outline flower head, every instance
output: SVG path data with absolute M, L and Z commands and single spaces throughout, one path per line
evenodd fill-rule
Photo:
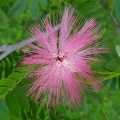
M 69 104 L 73 103 L 75 105 L 80 102 L 81 96 L 82 93 L 83 95 L 83 87 L 86 87 L 85 83 L 88 82 L 96 82 L 96 80 L 94 76 L 94 74 L 87 63 L 88 62 L 92 60 L 96 60 L 97 58 L 92 56 L 99 53 L 104 53 L 104 49 L 99 47 L 99 45 L 96 41 L 98 40 L 99 36 L 98 31 L 98 27 L 96 27 L 96 24 L 95 19 L 91 19 L 86 21 L 84 25 L 82 27 L 78 26 L 78 18 L 75 17 L 74 13 L 74 9 L 70 8 L 71 7 L 66 7 L 63 13 L 63 15 L 58 26 L 57 24 L 56 28 L 59 28 L 57 29 L 53 26 L 51 22 L 47 19 L 41 21 L 42 25 L 42 27 L 38 25 L 33 25 L 30 30 L 31 31 L 31 35 L 35 38 L 35 44 L 29 44 L 29 45 L 32 49 L 24 51 L 28 54 L 32 54 L 29 56 L 24 56 L 22 60 L 22 64 L 37 64 L 38 66 L 29 76 L 33 78 L 34 80 L 31 87 L 28 92 L 30 94 L 36 99 L 43 99 L 47 96 L 47 106 L 59 104 L 61 102 L 65 102 L 63 103 Z M 98 85 L 94 84 L 91 85 L 94 87 L 98 87 Z

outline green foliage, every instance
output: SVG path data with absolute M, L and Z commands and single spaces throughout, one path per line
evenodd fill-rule
M 30 109 L 30 105 L 28 97 L 26 95 L 25 91 L 18 85 L 17 85 L 14 90 L 16 96 L 22 108 L 23 108 L 27 111 L 31 110 Z
M 40 3 L 43 10 L 44 8 L 44 11 L 47 7 L 47 0 L 39 0 Z
M 99 120 L 108 120 L 108 119 L 103 111 L 100 111 L 99 114 Z
M 9 120 L 9 116 L 7 108 L 5 102 L 2 100 L 0 100 L 0 120 Z
M 38 17 L 39 11 L 39 1 L 37 0 L 29 0 L 29 2 L 28 3 L 31 14 L 31 15 L 34 19 L 37 15 Z
M 5 5 L 6 4 L 7 4 L 10 2 L 14 0 L 6 0 L 2 1 L 4 0 L 0 0 L 0 7 Z
M 24 11 L 26 7 L 26 0 L 17 0 L 14 4 L 10 10 L 8 14 L 12 16 L 16 16 L 15 17 L 24 12 Z
M 114 0 L 113 8 L 114 10 L 115 15 L 117 20 L 120 21 L 120 0 Z
M 24 54 L 18 50 L 12 53 L 0 61 L 0 98 L 4 98 L 0 100 L 0 120 L 34 120 L 96 120 L 97 117 L 100 120 L 108 120 L 108 118 L 111 120 L 119 120 L 120 108 L 119 104 L 120 92 L 119 93 L 120 85 L 120 34 L 118 34 L 120 23 L 120 0 L 104 0 L 106 1 L 100 0 L 4 0 L 0 0 L 0 35 L 1 39 L 0 41 L 0 45 L 7 44 L 14 44 L 24 38 L 28 38 L 28 33 L 26 32 L 28 27 L 32 22 L 31 18 L 36 19 L 40 15 L 43 17 L 44 14 L 56 14 L 63 7 L 70 4 L 72 6 L 76 8 L 77 12 L 76 11 L 77 16 L 80 16 L 80 20 L 81 22 L 85 20 L 90 18 L 94 18 L 98 21 L 98 25 L 100 24 L 101 28 L 101 32 L 100 32 L 102 44 L 107 47 L 109 52 L 105 55 L 102 56 L 103 60 L 93 61 L 88 63 L 93 71 L 98 74 L 98 80 L 103 81 L 108 85 L 104 87 L 99 92 L 101 96 L 98 93 L 89 91 L 90 96 L 85 95 L 78 110 L 70 110 L 61 104 L 53 109 L 54 108 L 46 108 L 45 104 L 46 100 L 44 100 L 40 103 L 34 100 L 29 99 L 26 92 L 24 88 L 27 80 L 24 81 L 24 79 L 31 70 L 25 66 L 21 67 L 17 67 L 19 66 L 20 57 Z M 5 101 L 3 100 L 5 97 Z
M 5 100 L 11 115 L 14 119 L 14 120 L 20 118 L 21 112 L 20 104 L 19 103 L 16 96 L 13 92 L 10 92 L 6 95 Z
M 20 81 L 26 77 L 26 76 L 30 71 L 28 69 L 27 70 L 25 66 L 21 67 L 19 67 L 13 70 L 12 74 L 11 74 L 6 78 L 1 80 L 0 83 L 0 97 L 3 97 L 9 90 L 13 89 L 15 85 L 19 83 Z

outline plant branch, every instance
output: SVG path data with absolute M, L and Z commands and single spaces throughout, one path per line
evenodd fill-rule
M 0 52 L 4 52 L 0 55 L 0 60 L 1 60 L 14 51 L 19 49 L 24 46 L 35 41 L 35 37 L 30 37 L 32 38 L 26 39 L 17 43 L 13 45 L 3 44 L 5 45 L 0 46 Z M 53 29 L 54 29 L 54 32 L 60 29 L 60 24 L 56 25 Z

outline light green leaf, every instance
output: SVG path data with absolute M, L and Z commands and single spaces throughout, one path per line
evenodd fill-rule
M 47 7 L 47 0 L 39 0 L 42 8 L 43 9 L 45 10 Z
M 7 107 L 4 101 L 0 100 L 0 120 L 9 120 L 9 116 L 8 112 Z
M 116 50 L 119 57 L 120 57 L 120 46 L 118 45 L 116 45 Z
M 39 13 L 39 1 L 37 0 L 29 0 L 28 3 L 29 8 L 31 13 L 32 18 L 35 18 Z
M 21 113 L 21 109 L 18 101 L 17 98 L 13 92 L 9 92 L 6 96 L 5 99 L 7 106 L 11 115 L 15 117 L 20 118 Z
M 16 17 L 22 13 L 23 13 L 26 7 L 26 0 L 17 0 L 14 4 L 10 10 L 8 14 L 11 16 Z
M 18 85 L 17 85 L 14 91 L 17 98 L 21 106 L 22 107 L 27 111 L 29 111 L 30 107 L 29 99 L 28 98 L 25 94 L 25 91 Z

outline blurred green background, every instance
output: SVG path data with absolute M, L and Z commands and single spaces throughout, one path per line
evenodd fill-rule
M 35 20 L 39 19 L 39 18 L 49 14 L 56 14 L 67 5 L 71 5 L 75 8 L 77 12 L 76 11 L 77 16 L 81 18 L 81 22 L 87 19 L 92 18 L 96 19 L 101 28 L 101 39 L 103 43 L 110 51 L 103 57 L 107 60 L 105 61 L 97 62 L 90 63 L 92 69 L 97 73 L 103 75 L 102 79 L 103 83 L 102 87 L 97 91 L 93 90 L 86 93 L 82 100 L 81 105 L 77 110 L 70 110 L 61 105 L 53 109 L 46 109 L 44 103 L 40 103 L 36 101 L 31 100 L 26 96 L 25 91 L 22 87 L 25 82 L 21 82 L 24 73 L 28 73 L 21 68 L 17 68 L 20 58 L 23 54 L 21 51 L 17 50 L 12 53 L 4 58 L 5 59 L 0 60 L 0 95 L 0 120 L 120 120 L 120 0 L 4 0 L 0 0 L 0 46 L 7 44 L 11 45 L 16 43 L 29 37 L 29 27 L 33 24 Z M 0 51 L 0 54 L 2 54 L 2 51 Z

